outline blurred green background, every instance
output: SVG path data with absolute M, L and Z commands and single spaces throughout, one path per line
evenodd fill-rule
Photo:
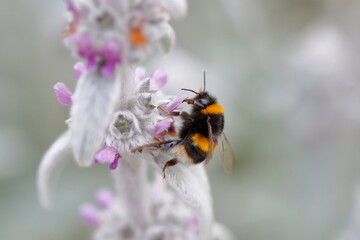
M 188 17 L 172 23 L 177 34 L 177 48 L 168 56 L 156 58 L 147 65 L 152 69 L 162 67 L 169 72 L 170 80 L 165 93 L 180 94 L 180 87 L 199 89 L 202 85 L 202 71 L 207 70 L 207 88 L 218 97 L 226 112 L 226 132 L 236 154 L 236 169 L 232 175 L 227 175 L 215 159 L 207 168 L 212 187 L 216 219 L 230 228 L 239 240 L 351 240 L 360 239 L 360 201 L 356 197 L 360 174 L 360 48 L 360 0 L 227 0 L 217 1 L 197 0 L 189 2 Z M 62 1 L 28 0 L 1 0 L 0 5 L 0 186 L 0 239 L 33 240 L 45 239 L 60 240 L 89 239 L 91 232 L 83 223 L 77 213 L 77 207 L 83 202 L 92 200 L 94 191 L 100 186 L 111 186 L 111 179 L 105 167 L 99 166 L 89 169 L 80 169 L 73 162 L 65 168 L 56 191 L 55 204 L 52 211 L 44 211 L 38 204 L 35 182 L 37 167 L 42 155 L 57 136 L 66 129 L 64 122 L 68 117 L 68 108 L 57 103 L 52 88 L 56 82 L 63 81 L 73 89 L 74 84 L 72 67 L 75 61 L 63 45 L 60 33 L 66 28 L 65 7 Z

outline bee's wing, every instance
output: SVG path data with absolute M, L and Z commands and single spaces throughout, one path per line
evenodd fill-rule
M 210 123 L 210 118 L 207 119 L 208 131 L 208 135 L 209 147 L 205 160 L 205 164 L 206 164 L 212 159 L 214 150 L 214 145 L 212 129 Z
M 234 167 L 234 162 L 235 158 L 233 152 L 224 132 L 221 135 L 221 147 L 220 151 L 221 155 L 221 163 L 224 168 L 227 171 L 225 172 L 231 173 Z

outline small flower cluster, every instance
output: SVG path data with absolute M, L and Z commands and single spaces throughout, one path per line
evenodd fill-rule
M 64 32 L 65 42 L 72 50 L 74 54 L 86 60 L 86 67 L 87 71 L 92 71 L 98 68 L 104 76 L 110 76 L 114 74 L 115 66 L 121 64 L 125 58 L 129 63 L 136 63 L 141 60 L 150 52 L 160 46 L 160 47 L 168 52 L 173 44 L 174 34 L 172 29 L 168 22 L 171 15 L 180 15 L 184 14 L 186 7 L 184 1 L 174 0 L 164 0 L 120 1 L 106 0 L 102 1 L 96 0 L 83 1 L 79 0 L 66 0 L 67 7 L 71 14 L 72 18 L 68 30 Z
M 142 67 L 137 67 L 134 80 L 137 84 L 134 96 L 132 97 L 127 110 L 120 110 L 114 113 L 103 145 L 103 149 L 98 152 L 93 161 L 95 163 L 109 164 L 109 169 L 113 170 L 117 167 L 119 158 L 121 158 L 121 152 L 130 153 L 132 149 L 150 142 L 155 138 L 160 139 L 164 139 L 165 134 L 169 133 L 173 135 L 175 134 L 174 120 L 160 112 L 157 107 L 162 106 L 169 111 L 175 110 L 183 101 L 186 97 L 182 96 L 174 100 L 174 97 L 164 95 L 158 90 L 165 85 L 168 79 L 166 72 L 160 69 L 155 70 L 151 77 L 145 78 L 146 70 Z M 58 102 L 67 106 L 72 106 L 72 93 L 64 83 L 57 83 L 54 87 L 55 92 Z M 75 71 L 75 75 L 81 76 L 81 72 Z
M 139 229 L 138 225 L 133 223 L 126 218 L 126 213 L 123 208 L 116 199 L 110 192 L 103 189 L 98 191 L 95 197 L 98 207 L 88 203 L 84 204 L 80 207 L 80 214 L 83 218 L 86 224 L 96 229 L 93 235 L 93 240 L 133 240 L 142 239 L 147 240 L 164 239 L 182 239 L 193 240 L 198 239 L 199 232 L 198 221 L 198 217 L 179 199 L 170 191 L 166 189 L 160 175 L 153 184 L 151 190 L 155 197 L 149 199 L 152 216 L 152 223 L 144 229 Z
M 198 215 L 182 201 L 169 189 L 165 185 L 160 175 L 157 175 L 152 183 L 151 190 L 154 197 L 149 199 L 152 216 L 151 223 L 147 226 L 145 230 L 139 228 L 139 226 L 130 221 L 126 217 L 126 212 L 123 207 L 112 193 L 106 189 L 101 189 L 96 192 L 95 197 L 97 206 L 89 203 L 85 203 L 79 207 L 80 214 L 87 225 L 96 229 L 93 235 L 93 240 L 168 240 L 172 239 L 177 240 L 198 240 L 200 236 L 200 228 Z M 228 232 L 219 224 L 216 222 L 212 228 L 210 236 L 206 239 L 213 240 L 220 240 L 227 239 Z

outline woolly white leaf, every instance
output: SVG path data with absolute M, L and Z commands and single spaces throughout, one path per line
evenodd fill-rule
M 166 32 L 164 36 L 160 39 L 160 45 L 163 51 L 166 53 L 170 52 L 170 50 L 174 47 L 175 43 L 175 33 L 172 27 L 168 24 L 166 24 Z
M 207 239 L 209 236 L 213 221 L 212 201 L 210 191 L 210 187 L 206 173 L 203 164 L 193 165 L 189 166 L 181 163 L 178 163 L 177 165 L 166 168 L 166 179 L 167 181 L 187 205 L 193 209 L 198 215 L 200 220 L 200 239 Z M 156 162 L 161 171 L 166 162 L 172 158 L 172 157 L 167 154 L 162 153 L 156 158 Z
M 44 155 L 42 159 L 38 170 L 37 181 L 37 185 L 39 197 L 41 203 L 43 207 L 47 208 L 51 208 L 52 198 L 52 194 L 54 186 L 61 171 L 63 167 L 69 158 L 68 157 L 70 150 L 70 131 L 67 131 L 58 138 L 47 151 Z
M 212 239 L 217 240 L 235 240 L 235 238 L 232 234 L 226 227 L 219 223 L 214 223 L 212 229 Z
M 173 18 L 180 18 L 186 15 L 187 9 L 187 1 L 185 0 L 163 0 L 161 1 L 165 8 Z
M 71 110 L 71 114 L 72 122 L 70 127 L 72 132 L 72 147 L 75 159 L 80 166 L 87 166 L 91 165 L 93 158 L 101 147 L 105 136 L 106 130 L 110 123 L 117 101 L 119 94 L 119 88 L 115 77 L 105 77 L 96 71 L 95 72 L 85 73 L 80 79 L 73 97 L 73 104 Z

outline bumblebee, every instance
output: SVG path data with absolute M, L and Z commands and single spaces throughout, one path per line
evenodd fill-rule
M 150 149 L 154 150 L 158 149 L 166 151 L 169 150 L 174 154 L 174 158 L 166 162 L 163 168 L 163 175 L 165 179 L 165 171 L 167 167 L 176 165 L 179 161 L 183 163 L 196 164 L 203 162 L 207 163 L 212 158 L 214 150 L 220 142 L 221 154 L 221 163 L 227 172 L 231 172 L 234 165 L 234 156 L 229 143 L 223 131 L 224 127 L 224 111 L 221 105 L 217 102 L 216 98 L 209 94 L 206 90 L 205 73 L 204 76 L 204 89 L 197 92 L 190 89 L 180 89 L 197 94 L 194 98 L 189 98 L 182 101 L 192 105 L 190 112 L 183 111 L 179 112 L 174 111 L 172 112 L 167 111 L 160 107 L 158 107 L 159 109 L 169 116 L 182 118 L 183 122 L 178 135 L 178 139 L 171 140 L 144 145 L 133 150 L 133 152 L 140 151 L 144 149 Z

